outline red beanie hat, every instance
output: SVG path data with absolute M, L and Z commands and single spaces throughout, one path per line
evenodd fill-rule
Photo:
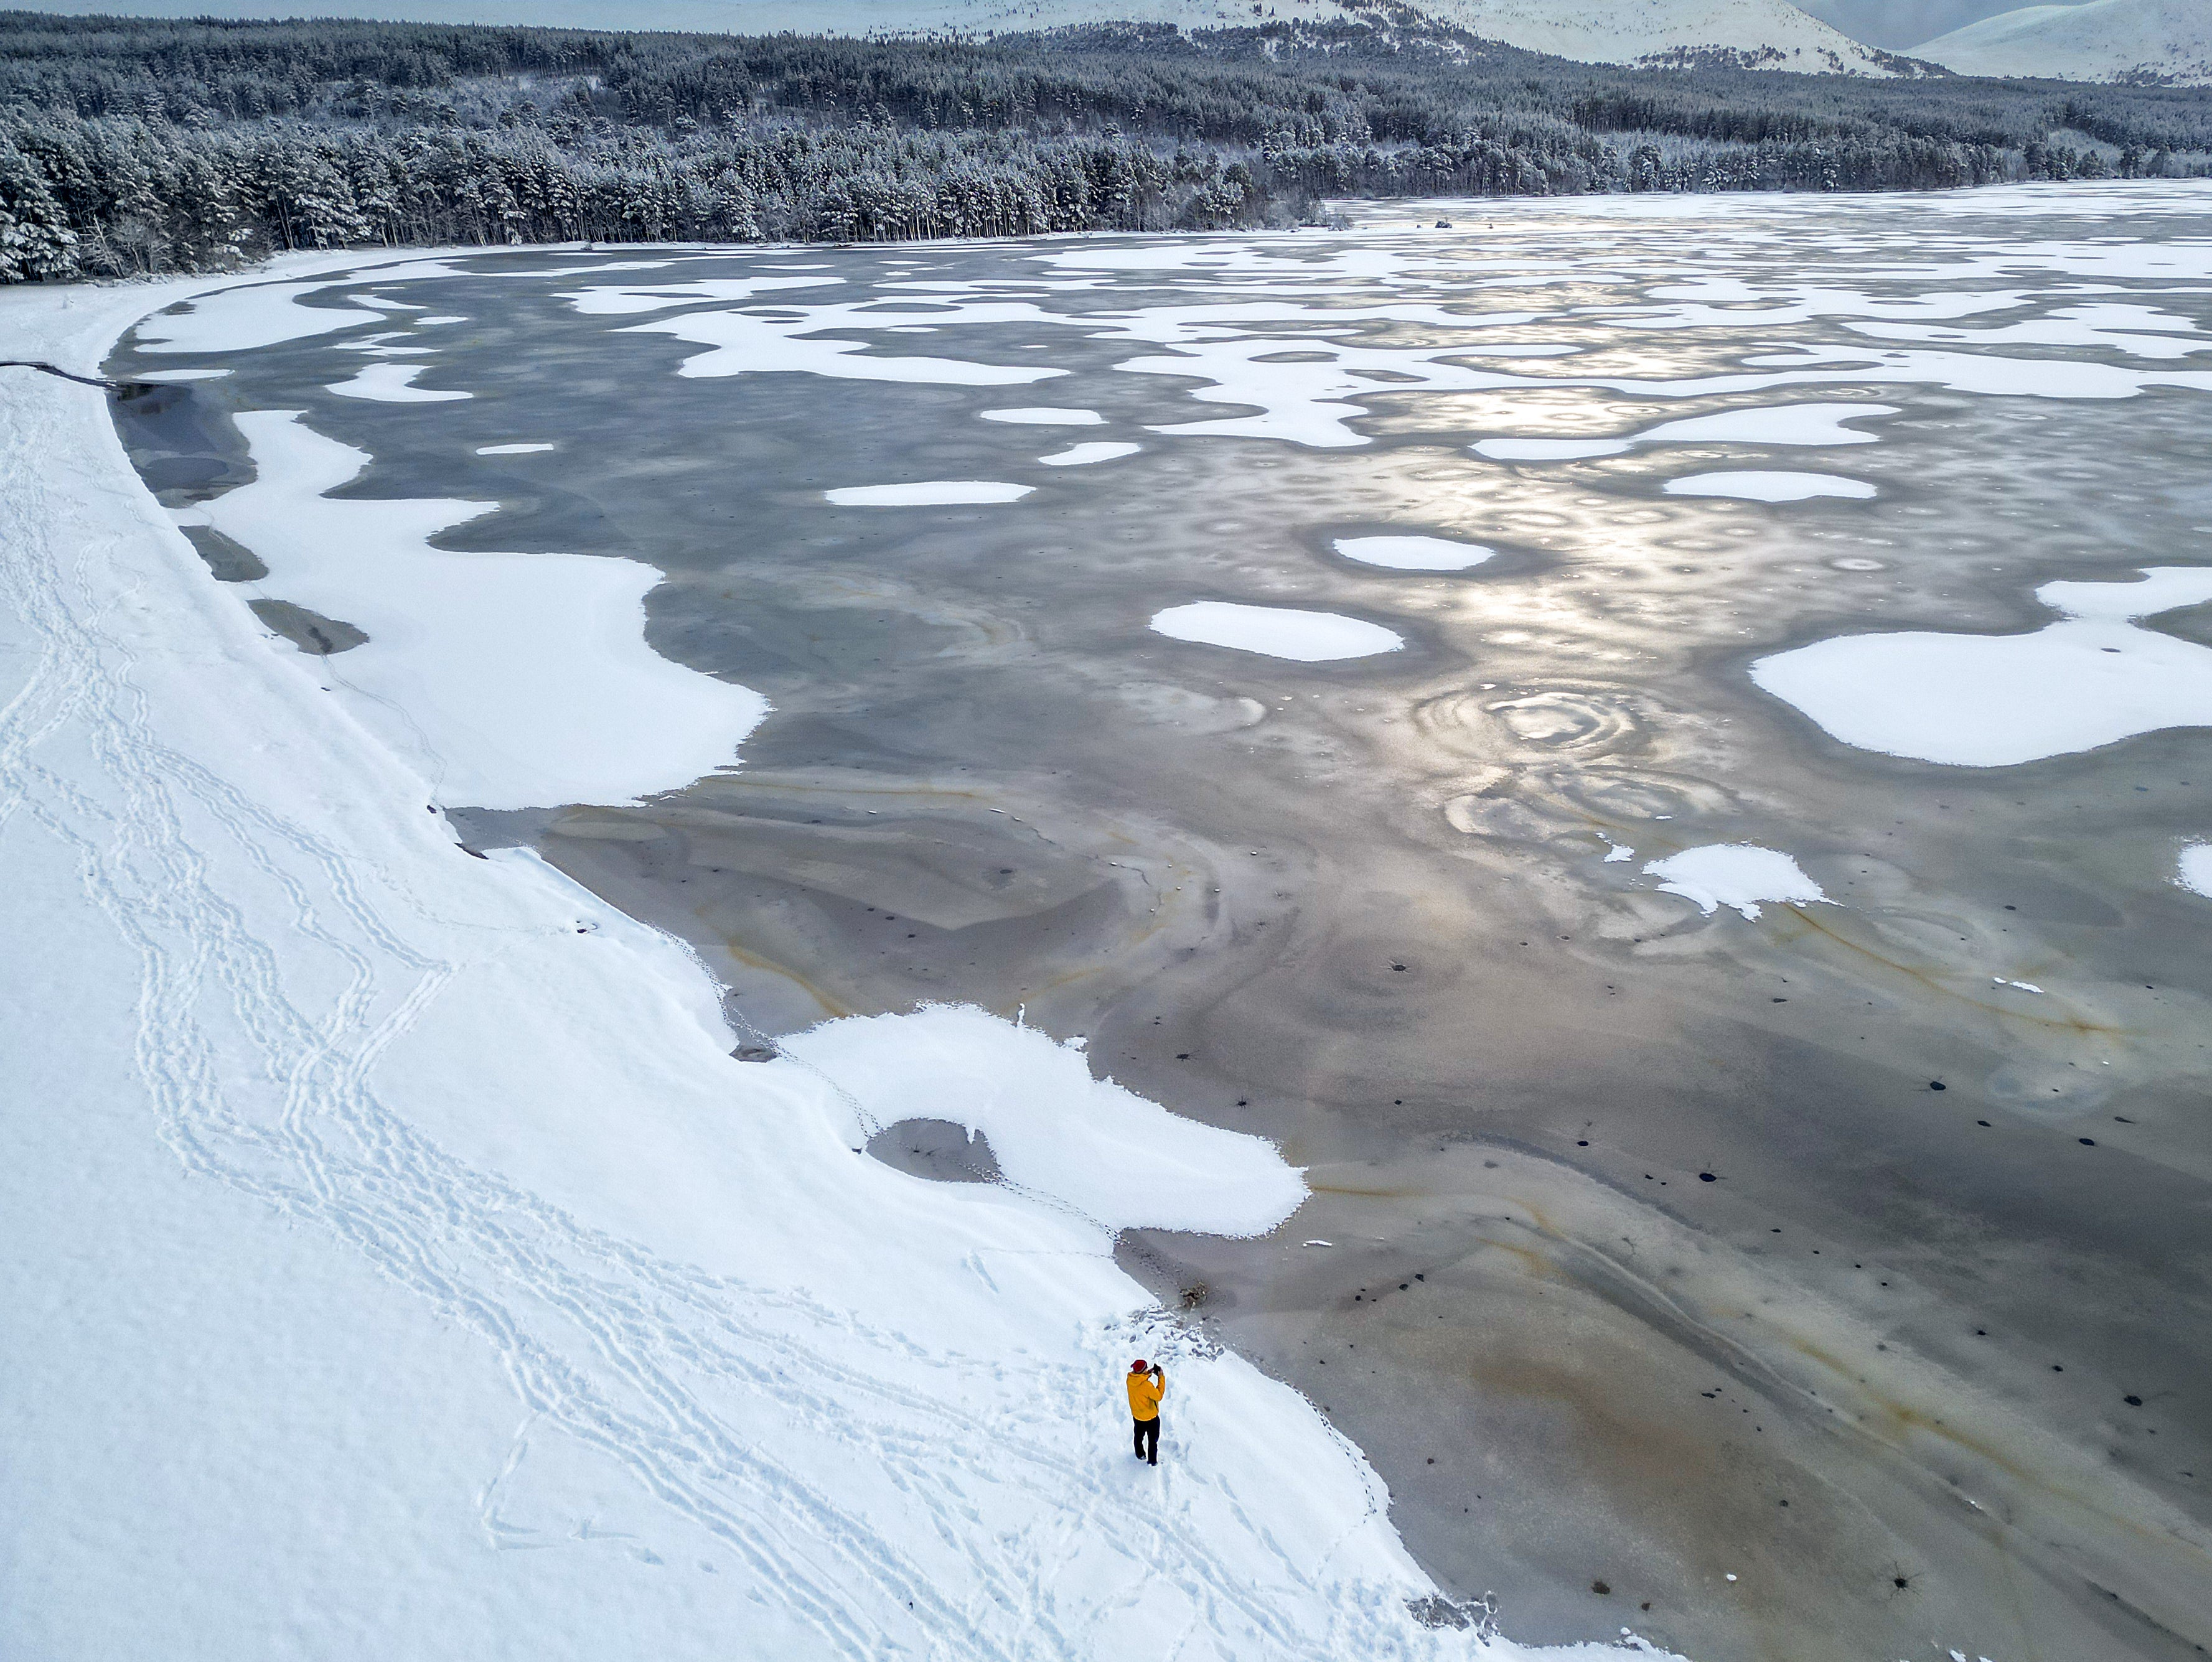
M 1130 1371 L 1133 1374 L 1146 1371 L 1147 1364 L 1145 1359 L 1139 1358 L 1132 1362 Z

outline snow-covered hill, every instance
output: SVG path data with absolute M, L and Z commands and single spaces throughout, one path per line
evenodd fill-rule
M 308 14 L 407 21 L 760 33 L 787 30 L 844 34 L 1030 31 L 1109 21 L 1170 22 L 1189 29 L 1248 26 L 1260 21 L 1372 21 L 1378 14 L 1353 0 L 56 0 L 40 9 L 82 14 L 276 18 Z M 1443 23 L 1515 46 L 1583 61 L 1625 64 L 1723 61 L 1769 69 L 1875 75 L 1895 73 L 1901 61 L 1846 36 L 1784 0 L 1413 0 L 1411 8 Z
M 2091 0 L 2086 4 L 2032 6 L 1984 20 L 1915 47 L 1913 54 L 1962 73 L 1997 76 L 2031 76 L 2086 81 L 2157 79 L 2184 85 L 2212 86 L 2212 0 Z
M 1753 67 L 1802 71 L 1887 75 L 1896 71 L 1897 60 L 1846 36 L 1784 0 L 1419 0 L 1423 11 L 1484 38 L 1579 61 L 1629 64 L 1723 58 Z

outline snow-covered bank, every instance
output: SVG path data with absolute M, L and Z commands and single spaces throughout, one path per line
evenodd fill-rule
M 301 657 L 271 650 L 235 595 L 219 589 L 128 468 L 96 391 L 0 371 L 0 852 L 10 876 L 0 1032 L 12 1076 L 0 1123 L 0 1329 L 9 1358 L 8 1648 L 45 1658 L 963 1656 L 1510 1657 L 1525 1652 L 1413 1622 L 1404 1602 L 1432 1590 L 1391 1533 L 1375 1476 L 1295 1393 L 1131 1313 L 1149 1301 L 1112 1264 L 1103 1228 L 1022 1192 L 908 1179 L 855 1153 L 833 1043 L 765 1066 L 735 1062 L 708 978 L 675 943 L 608 909 L 527 855 L 471 859 L 423 804 L 422 779 Z M 88 371 L 131 319 L 191 290 L 179 285 L 0 293 L 0 328 L 27 350 Z M 1027 1132 L 1049 1152 L 1056 1119 L 1159 1112 L 1105 1100 L 1064 1051 L 978 1019 L 958 1052 L 969 1068 L 1028 1067 Z M 1231 1193 L 1184 1196 L 1183 1222 L 1260 1228 L 1296 1200 L 1295 1179 L 1265 1145 L 1239 1138 Z M 1117 1374 L 1135 1351 L 1169 1361 L 1165 1465 L 1132 1469 Z M 1091 1159 L 1124 1161 L 1151 1123 L 1092 1139 Z M 362 264 L 349 256 L 288 262 L 288 279 Z M 918 1082 L 945 1071 L 917 1047 Z

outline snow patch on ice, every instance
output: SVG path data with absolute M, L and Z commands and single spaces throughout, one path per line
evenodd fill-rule
M 139 324 L 134 340 L 140 350 L 166 353 L 198 353 L 253 349 L 385 319 L 381 312 L 300 305 L 301 297 L 329 288 L 328 282 L 301 282 L 244 286 L 194 298 L 183 313 L 160 312 Z
M 430 546 L 436 535 L 494 509 L 497 504 L 447 500 L 336 500 L 328 494 L 359 476 L 370 457 L 307 428 L 297 412 L 258 411 L 236 416 L 258 474 L 254 481 L 206 503 L 207 522 L 260 557 L 270 574 L 256 590 L 361 628 L 369 639 L 331 667 L 334 686 L 362 725 L 419 769 L 436 799 L 474 807 L 514 808 L 624 800 L 684 784 L 735 759 L 737 747 L 769 707 L 758 693 L 688 670 L 653 652 L 643 640 L 644 597 L 661 579 L 651 567 L 621 558 L 560 554 L 451 553 Z
M 1546 460 L 1583 458 L 1624 453 L 1635 445 L 1723 443 L 1757 446 L 1823 446 L 1872 443 L 1876 436 L 1843 425 L 1849 421 L 1897 414 L 1897 407 L 1870 403 L 1820 403 L 1756 407 L 1665 422 L 1635 434 L 1612 439 L 1496 438 L 1481 440 L 1471 446 L 1474 453 L 1492 460 Z
M 2200 842 L 2184 847 L 2178 857 L 2176 882 L 2182 887 L 2198 895 L 2212 899 L 2212 842 Z
M 1898 414 L 1897 407 L 1872 403 L 1826 403 L 1755 407 L 1666 422 L 1636 434 L 1634 443 L 1733 443 L 1756 446 L 1824 446 L 1875 443 L 1875 435 L 1844 426 L 1846 422 Z
M 428 366 L 380 363 L 367 366 L 348 381 L 331 385 L 325 389 L 337 396 L 386 403 L 439 403 L 469 399 L 474 396 L 466 391 L 416 388 L 411 382 Z
M 1038 458 L 1042 464 L 1057 467 L 1089 465 L 1118 458 L 1138 452 L 1142 447 L 1135 443 L 1100 441 L 1077 445 Z
M 971 1007 L 938 1006 L 905 1015 L 837 1020 L 778 1042 L 782 1051 L 831 1077 L 866 1118 L 852 1128 L 855 1143 L 884 1125 L 915 1118 L 947 1120 L 985 1136 L 1008 1182 L 1080 1214 L 1109 1230 L 1153 1227 L 1241 1236 L 1264 1234 L 1291 1215 L 1308 1192 L 1299 1174 L 1261 1139 L 1182 1118 L 1108 1080 L 1093 1079 L 1081 1049 Z
M 1105 417 L 1097 411 L 1084 409 L 1048 407 L 1025 407 L 986 410 L 979 413 L 981 420 L 1013 424 L 1063 426 L 1087 426 L 1104 424 Z
M 839 506 L 883 506 L 994 504 L 1015 501 L 1031 493 L 1036 488 L 1003 482 L 974 481 L 930 481 L 908 483 L 838 488 L 823 492 L 826 500 Z
M 1495 549 L 1431 536 L 1391 535 L 1335 539 L 1334 545 L 1339 555 L 1362 563 L 1400 570 L 1443 572 L 1468 569 L 1493 558 Z
M 1836 739 L 1858 748 L 1948 765 L 1996 767 L 2087 750 L 2170 727 L 2212 725 L 2212 648 L 2138 627 L 2134 620 L 2212 600 L 2212 567 L 2155 567 L 2137 582 L 2053 582 L 2038 589 L 2037 598 L 2063 616 L 2038 632 L 2005 636 L 1903 631 L 1838 637 L 1759 659 L 1749 671 L 1755 684 L 1799 710 Z
M 1722 906 L 1733 907 L 1748 920 L 1760 916 L 1762 902 L 1808 903 L 1825 901 L 1827 896 L 1789 855 L 1753 844 L 1704 845 L 1644 865 L 1644 873 L 1662 878 L 1658 889 L 1690 900 L 1707 916 Z
M 1477 441 L 1471 448 L 1475 454 L 1493 460 L 1550 460 L 1589 458 L 1625 453 L 1631 446 L 1631 440 L 1583 440 L 1528 438 L 1495 438 Z
M 712 349 L 685 360 L 676 373 L 686 378 L 716 378 L 757 373 L 804 373 L 834 378 L 899 383 L 989 386 L 1028 384 L 1066 374 L 1058 367 L 1002 366 L 934 357 L 890 357 L 866 355 L 864 342 L 814 337 L 815 331 L 865 326 L 867 320 L 843 308 L 822 307 L 793 318 L 769 318 L 741 312 L 706 312 L 629 326 L 631 331 L 665 334 Z M 1022 317 L 1034 312 L 1032 306 L 1010 308 Z M 997 312 L 1009 308 L 974 308 L 980 312 Z M 994 314 L 976 320 L 1000 320 Z
M 1165 609 L 1153 616 L 1150 626 L 1158 633 L 1180 640 L 1218 646 L 1297 661 L 1313 662 L 1358 658 L 1400 650 L 1405 646 L 1401 636 L 1377 624 L 1334 613 L 1222 602 L 1199 602 Z
M 578 312 L 586 315 L 625 315 L 648 312 L 686 304 L 744 300 L 767 292 L 843 283 L 844 279 L 834 276 L 711 279 L 647 286 L 622 285 L 595 286 L 561 294 Z
M 1721 471 L 1681 476 L 1667 482 L 1663 487 L 1665 494 L 1690 496 L 1710 496 L 1770 502 L 1795 501 L 1822 497 L 1869 499 L 1879 494 L 1873 484 L 1844 476 L 1820 473 L 1782 471 Z

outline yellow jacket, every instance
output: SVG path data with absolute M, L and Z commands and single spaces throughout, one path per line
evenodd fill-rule
M 1164 1379 L 1156 1379 L 1152 1373 L 1131 1374 L 1127 1378 L 1127 1390 L 1133 1417 L 1140 1421 L 1158 1419 L 1164 1386 Z

